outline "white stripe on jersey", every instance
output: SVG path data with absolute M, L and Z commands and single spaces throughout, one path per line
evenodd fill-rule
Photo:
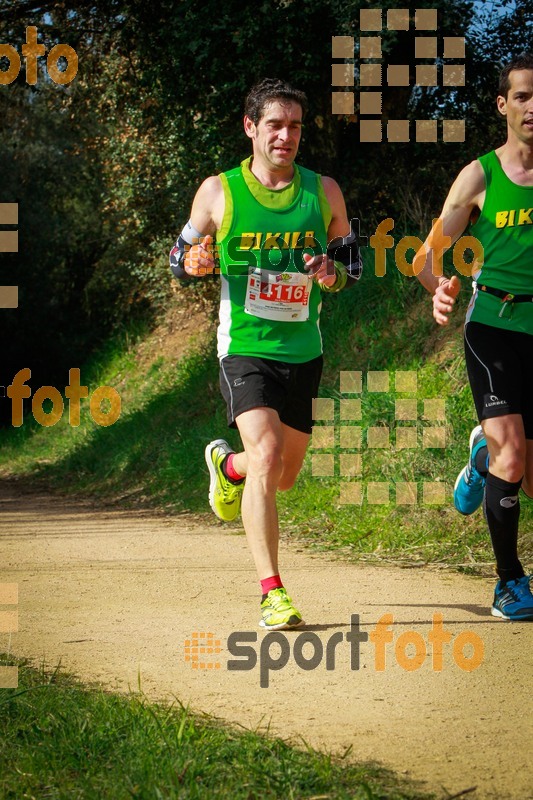
M 231 329 L 231 305 L 229 289 L 229 283 L 227 277 L 221 273 L 220 275 L 221 287 L 219 315 L 219 325 L 217 331 L 218 356 L 219 360 L 228 355 L 231 342 L 230 327 Z

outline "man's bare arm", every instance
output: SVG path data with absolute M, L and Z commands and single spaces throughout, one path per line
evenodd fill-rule
M 333 215 L 328 231 L 328 254 L 345 267 L 346 271 L 346 279 L 344 286 L 350 289 L 359 279 L 362 272 L 362 261 L 356 233 L 351 228 L 351 224 L 348 220 L 344 198 L 338 185 L 332 178 L 323 178 L 324 187 Z
M 347 236 L 350 231 L 350 226 L 347 214 L 346 207 L 342 191 L 336 181 L 330 177 L 322 176 L 322 182 L 325 194 L 330 206 L 332 214 L 332 218 L 327 233 L 329 243 L 334 238 Z
M 332 217 L 327 232 L 328 246 L 333 240 L 347 237 L 350 233 L 350 225 L 348 220 L 344 198 L 341 190 L 336 181 L 331 178 L 323 176 L 321 179 L 326 197 L 330 206 Z M 330 252 L 316 257 L 307 261 L 307 267 L 324 289 L 336 291 L 347 285 L 347 281 L 356 282 L 347 276 L 346 268 L 341 265 L 336 268 Z M 344 271 L 342 275 L 337 273 L 341 266 Z M 343 249 L 348 251 L 348 246 Z M 351 249 L 355 251 L 355 246 Z
M 454 182 L 447 197 L 440 215 L 422 247 L 415 256 L 415 265 L 417 277 L 427 290 L 433 294 L 433 315 L 438 324 L 445 325 L 448 321 L 448 315 L 451 311 L 460 288 L 459 280 L 456 275 L 449 279 L 439 274 L 443 254 L 459 237 L 467 227 L 473 208 L 482 206 L 485 189 L 485 182 L 483 170 L 479 161 L 473 161 L 462 170 Z
M 180 235 L 170 255 L 171 268 L 176 277 L 181 278 L 188 276 L 204 276 L 213 272 L 215 268 L 213 245 L 213 236 L 220 225 L 224 210 L 224 198 L 222 185 L 219 176 L 213 176 L 206 179 L 199 188 L 194 199 L 189 221 Z
M 219 176 L 212 176 L 203 181 L 196 194 L 193 203 L 190 217 L 191 221 L 195 228 L 205 234 L 214 235 L 216 231 L 220 226 L 223 212 L 223 187 Z
M 187 273 L 192 276 L 202 276 L 213 273 L 215 268 L 213 245 L 213 236 L 221 224 L 224 207 L 224 197 L 222 184 L 219 176 L 211 176 L 204 181 L 198 190 L 193 202 L 190 220 L 193 226 L 205 236 L 199 243 L 191 247 L 185 258 L 184 268 Z

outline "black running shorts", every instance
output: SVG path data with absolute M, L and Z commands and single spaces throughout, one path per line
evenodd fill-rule
M 469 322 L 465 325 L 464 338 L 466 363 L 471 388 L 479 421 L 509 414 L 522 414 L 527 439 L 533 439 L 533 336 L 526 333 L 502 329 L 476 322 Z
M 235 419 L 244 412 L 259 407 L 267 407 L 275 409 L 278 413 L 281 421 L 288 426 L 304 433 L 311 433 L 313 424 L 312 411 L 312 399 L 317 397 L 323 362 L 322 356 L 304 363 L 291 363 L 257 357 L 230 355 L 223 358 L 220 363 L 220 388 L 227 405 L 228 426 L 236 428 Z

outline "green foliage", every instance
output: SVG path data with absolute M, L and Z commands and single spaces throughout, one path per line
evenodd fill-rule
M 430 300 L 420 287 L 391 268 L 383 279 L 368 274 L 353 290 L 324 298 L 323 325 L 325 368 L 320 395 L 340 400 L 339 371 L 390 371 L 389 392 L 362 394 L 362 429 L 386 425 L 391 429 L 390 449 L 370 449 L 363 434 L 363 483 L 389 482 L 389 504 L 373 505 L 365 498 L 362 505 L 343 505 L 339 501 L 342 478 L 339 469 L 340 442 L 319 452 L 334 454 L 336 465 L 334 478 L 312 475 L 312 448 L 294 490 L 277 495 L 282 534 L 315 547 L 344 552 L 349 558 L 454 565 L 460 569 L 493 575 L 493 554 L 481 511 L 466 520 L 452 508 L 451 493 L 455 477 L 466 461 L 470 428 L 475 424 L 475 414 L 465 371 L 460 326 L 468 293 L 463 290 L 451 329 L 439 329 L 432 321 Z M 238 449 L 238 433 L 227 430 L 224 406 L 218 390 L 218 370 L 211 330 L 205 332 L 177 365 L 163 355 L 146 363 L 139 361 L 135 336 L 113 340 L 81 371 L 91 393 L 100 384 L 115 386 L 122 396 L 122 416 L 112 427 L 100 428 L 93 423 L 84 401 L 80 428 L 69 427 L 67 412 L 56 426 L 44 430 L 27 418 L 22 428 L 1 432 L 0 467 L 6 474 L 25 475 L 72 492 L 120 497 L 122 503 L 140 502 L 165 508 L 168 513 L 188 511 L 205 514 L 205 524 L 216 524 L 207 504 L 208 472 L 203 457 L 206 442 L 223 435 Z M 418 449 L 396 449 L 396 429 L 408 423 L 395 421 L 394 378 L 397 371 L 417 371 L 418 393 L 399 393 L 398 398 L 418 398 Z M 422 428 L 436 423 L 421 420 L 424 398 L 445 400 L 446 448 L 422 448 Z M 526 564 L 533 560 L 532 503 L 523 503 L 520 550 Z M 417 482 L 417 505 L 396 505 L 394 488 L 397 482 Z M 424 504 L 423 482 L 437 483 L 445 487 L 445 505 Z M 195 287 L 182 288 L 180 302 L 184 303 Z M 339 432 L 341 419 L 334 420 Z
M 179 508 L 204 509 L 206 471 L 201 459 L 202 445 L 226 424 L 217 391 L 212 342 L 190 355 L 177 371 L 166 361 L 143 373 L 125 342 L 130 330 L 148 329 L 171 301 L 167 251 L 187 217 L 194 192 L 203 176 L 231 167 L 248 152 L 249 143 L 241 131 L 242 97 L 251 83 L 263 75 L 285 76 L 308 92 L 310 109 L 300 155 L 303 163 L 337 178 L 345 191 L 349 213 L 360 218 L 362 234 L 370 237 L 378 220 L 393 217 L 396 236 L 408 231 L 422 237 L 460 164 L 501 141 L 502 131 L 493 109 L 498 62 L 530 45 L 533 13 L 525 2 L 475 5 L 476 17 L 471 2 L 423 2 L 416 7 L 439 8 L 439 36 L 467 34 L 467 86 L 450 94 L 447 90 L 384 90 L 384 107 L 389 118 L 447 115 L 467 117 L 467 141 L 463 144 L 358 144 L 355 120 L 331 115 L 331 35 L 358 35 L 360 4 L 326 0 L 215 3 L 186 0 L 181 3 L 75 2 L 70 12 L 58 3 L 10 4 L 0 17 L 0 40 L 13 43 L 23 39 L 23 25 L 35 23 L 47 45 L 63 41 L 76 46 L 80 59 L 79 76 L 64 89 L 40 76 L 37 86 L 29 87 L 22 76 L 0 92 L 0 151 L 1 201 L 19 201 L 21 254 L 2 256 L 1 284 L 20 283 L 20 308 L 0 314 L 0 341 L 10 343 L 3 351 L 1 385 L 7 385 L 22 366 L 32 368 L 32 385 L 65 386 L 69 368 L 101 360 L 105 366 L 90 379 L 118 385 L 123 390 L 124 413 L 112 429 L 98 429 L 87 416 L 79 430 L 69 428 L 66 417 L 52 430 L 40 429 L 27 418 L 23 430 L 5 432 L 2 463 L 14 471 L 43 473 L 56 482 L 70 476 L 73 487 L 114 492 L 125 490 Z M 434 451 L 419 453 L 412 465 L 405 454 L 394 459 L 393 469 L 405 476 L 414 464 L 419 473 L 443 478 L 449 487 L 465 458 L 468 429 L 474 417 L 460 352 L 459 335 L 434 329 L 423 290 L 391 266 L 385 278 L 371 277 L 368 270 L 355 291 L 324 299 L 323 326 L 327 362 L 323 390 L 337 395 L 339 370 L 419 369 L 426 396 L 446 397 L 451 443 L 444 456 Z M 324 522 L 315 494 L 329 503 L 332 530 L 342 531 L 342 541 L 365 539 L 365 549 L 375 551 L 385 527 L 404 531 L 411 512 L 377 508 L 349 509 L 336 506 L 335 483 L 303 476 L 310 489 L 283 497 L 283 509 L 315 536 Z M 430 507 L 419 517 L 442 542 L 431 554 L 432 560 L 447 554 L 447 531 L 454 532 L 454 562 L 465 563 L 470 545 L 459 537 L 464 524 L 480 544 L 482 561 L 490 557 L 482 522 L 450 519 Z M 406 63 L 403 32 L 383 32 L 384 63 Z M 391 421 L 392 395 L 381 406 L 365 400 L 368 420 Z M 183 290 L 192 297 L 212 297 L 217 283 L 197 281 Z M 367 454 L 371 474 L 390 474 L 391 468 L 383 454 Z M 386 545 L 402 554 L 414 543 L 394 537 Z M 379 7 L 396 7 L 393 0 Z
M 3 798 L 44 797 L 60 800 L 75 798 L 195 798 L 232 798 L 239 800 L 322 797 L 334 800 L 429 800 L 429 795 L 423 795 L 389 773 L 372 765 L 360 765 L 306 748 L 296 749 L 280 739 L 261 737 L 251 732 L 237 732 L 208 718 L 197 718 L 177 700 L 171 707 L 151 704 L 141 693 L 127 696 L 112 695 L 96 687 L 85 687 L 60 670 L 36 669 L 21 661 L 19 667 L 19 689 L 0 689 L 0 793 Z
M 103 342 L 109 333 L 141 320 L 152 323 L 169 300 L 168 250 L 186 220 L 196 188 L 204 177 L 233 166 L 250 151 L 241 126 L 243 95 L 253 82 L 264 75 L 284 76 L 308 92 L 310 108 L 301 149 L 301 163 L 337 178 L 344 190 L 350 215 L 359 217 L 370 233 L 379 220 L 391 215 L 400 229 L 412 228 L 420 236 L 439 209 L 450 180 L 463 163 L 499 142 L 503 133 L 493 105 L 498 62 L 530 45 L 533 14 L 526 1 L 474 4 L 468 0 L 425 0 L 416 6 L 439 9 L 439 37 L 467 35 L 467 86 L 460 89 L 383 87 L 384 117 L 394 119 L 465 115 L 468 135 L 465 144 L 359 144 L 356 119 L 331 115 L 331 35 L 352 35 L 358 41 L 360 4 L 326 0 L 256 2 L 231 0 L 222 7 L 213 0 L 184 0 L 178 4 L 74 0 L 69 6 L 47 0 L 41 3 L 0 3 L 0 40 L 21 45 L 26 25 L 35 24 L 46 46 L 68 41 L 78 52 L 80 68 L 74 83 L 61 88 L 45 78 L 43 58 L 37 86 L 27 86 L 23 75 L 0 91 L 0 201 L 17 201 L 20 206 L 20 253 L 1 257 L 0 284 L 20 283 L 20 308 L 0 315 L 0 339 L 12 345 L 3 365 L 5 385 L 20 367 L 31 366 L 36 383 L 57 385 L 66 371 Z M 383 65 L 407 63 L 414 71 L 413 43 L 405 32 L 383 30 Z M 380 8 L 396 7 L 394 0 L 387 0 Z

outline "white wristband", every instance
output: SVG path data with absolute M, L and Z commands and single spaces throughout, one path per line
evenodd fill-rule
M 195 228 L 189 219 L 182 231 L 181 235 L 184 240 L 189 244 L 198 244 L 200 240 L 204 238 L 207 234 L 202 233 Z

